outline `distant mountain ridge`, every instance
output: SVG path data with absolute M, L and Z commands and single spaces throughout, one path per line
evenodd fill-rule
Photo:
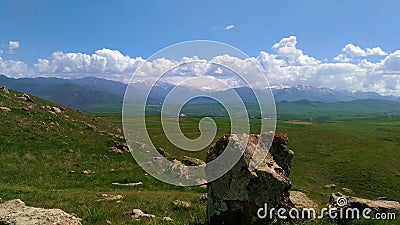
M 0 86 L 4 85 L 12 89 L 33 94 L 65 105 L 73 108 L 86 111 L 97 110 L 101 110 L 102 107 L 106 108 L 111 105 L 117 106 L 112 110 L 120 109 L 126 89 L 128 85 L 124 83 L 96 77 L 90 77 L 70 79 L 55 78 L 53 77 L 47 78 L 43 77 L 33 78 L 10 78 L 0 74 Z M 327 88 L 320 88 L 304 85 L 299 85 L 294 87 L 278 88 L 272 88 L 271 90 L 276 102 L 287 101 L 299 101 L 303 100 L 327 103 L 340 102 L 338 101 L 346 102 L 363 99 L 384 100 L 400 102 L 400 97 L 392 96 L 384 96 L 374 92 L 353 92 L 342 90 L 338 90 Z M 148 105 L 161 105 L 167 95 L 175 86 L 168 83 L 157 83 L 153 88 L 148 100 Z M 186 94 L 193 96 L 210 93 L 217 97 L 222 96 L 226 97 L 231 90 L 209 92 L 189 87 L 184 87 L 179 90 Z M 246 104 L 253 104 L 257 103 L 254 93 L 250 88 L 246 87 L 233 88 Z M 142 96 L 149 89 L 150 83 L 135 83 L 130 85 L 130 94 L 137 96 Z M 190 104 L 201 104 L 214 103 L 214 101 L 206 98 L 198 98 L 190 102 Z M 256 89 L 255 93 L 259 93 Z

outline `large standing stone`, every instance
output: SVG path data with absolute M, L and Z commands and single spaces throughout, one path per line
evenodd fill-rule
M 228 225 L 232 224 L 237 225 L 262 224 L 267 224 L 274 219 L 267 217 L 263 219 L 258 218 L 257 211 L 267 205 L 269 209 L 273 207 L 289 209 L 289 191 L 291 183 L 288 177 L 290 170 L 290 161 L 294 152 L 287 149 L 287 136 L 282 134 L 276 135 L 270 151 L 266 148 L 265 144 L 259 144 L 260 135 L 225 135 L 210 148 L 207 155 L 207 162 L 210 162 L 222 154 L 229 141 L 239 142 L 248 137 L 249 139 L 247 146 L 242 156 L 235 166 L 224 175 L 218 179 L 208 184 L 208 203 L 207 208 L 208 220 L 208 224 L 212 225 L 221 224 Z M 266 157 L 256 170 L 249 172 L 249 165 L 254 152 L 258 148 L 265 148 L 261 150 L 268 152 Z

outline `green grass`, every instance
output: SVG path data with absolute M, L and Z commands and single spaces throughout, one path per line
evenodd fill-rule
M 116 224 L 206 224 L 206 203 L 198 199 L 206 190 L 200 187 L 178 187 L 161 182 L 148 175 L 135 162 L 129 154 L 121 155 L 111 154 L 107 150 L 116 141 L 120 141 L 112 135 L 122 135 L 121 114 L 100 114 L 88 115 L 66 108 L 62 114 L 54 115 L 41 106 L 63 106 L 34 97 L 34 107 L 29 113 L 20 109 L 28 103 L 19 101 L 15 96 L 20 93 L 12 91 L 8 98 L 2 93 L 0 97 L 0 106 L 10 107 L 13 112 L 7 113 L 0 111 L 0 197 L 4 200 L 19 198 L 32 207 L 59 208 L 83 218 L 83 224 L 104 224 L 108 220 Z M 292 164 L 291 178 L 294 190 L 303 190 L 322 207 L 326 204 L 330 193 L 338 191 L 343 187 L 352 189 L 355 196 L 369 198 L 384 197 L 400 201 L 400 166 L 399 162 L 400 130 L 400 115 L 371 115 L 369 116 L 340 118 L 329 122 L 319 122 L 308 125 L 291 124 L 280 120 L 277 125 L 277 132 L 287 133 L 289 140 L 289 146 L 295 153 Z M 184 154 L 199 158 L 205 158 L 205 150 L 192 153 L 184 153 L 169 143 L 162 131 L 159 117 L 153 115 L 146 118 L 149 131 L 157 147 L 161 147 L 170 153 L 170 158 L 180 158 Z M 181 128 L 188 137 L 194 138 L 199 135 L 198 124 L 200 117 L 181 118 Z M 135 207 L 157 216 L 156 219 L 133 220 L 128 214 Z M 218 125 L 217 138 L 230 130 L 229 117 L 213 117 Z M 110 202 L 96 202 L 103 194 L 120 194 L 124 196 L 122 203 Z M 193 207 L 186 209 L 175 207 L 172 202 L 177 199 L 192 202 Z M 143 182 L 143 185 L 135 187 L 116 187 L 111 182 Z M 395 224 L 399 221 L 372 221 L 360 220 L 353 224 Z M 257 132 L 260 121 L 252 118 L 252 132 Z M 322 187 L 334 182 L 338 187 L 334 190 Z M 164 215 L 174 219 L 173 223 L 160 220 Z M 328 220 L 321 220 L 316 224 L 334 224 Z M 91 169 L 94 174 L 84 175 L 81 171 Z M 87 123 L 96 126 L 96 130 L 89 129 Z

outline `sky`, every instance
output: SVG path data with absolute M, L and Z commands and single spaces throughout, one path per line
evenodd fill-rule
M 127 82 L 137 68 L 147 58 L 159 50 L 175 43 L 192 40 L 212 40 L 222 42 L 238 48 L 263 67 L 272 86 L 282 87 L 300 84 L 349 90 L 372 91 L 387 95 L 400 95 L 400 48 L 398 38 L 400 34 L 400 2 L 394 0 L 372 1 L 367 0 L 359 1 L 310 1 L 166 1 L 71 1 L 49 0 L 28 1 L 0 0 L 0 73 L 12 77 L 35 77 L 39 76 L 60 77 L 82 77 L 90 75 Z M 166 59 L 149 64 L 148 76 L 169 65 L 174 65 L 173 60 Z M 239 68 L 246 68 L 246 60 L 233 60 L 226 55 L 220 62 L 235 62 Z

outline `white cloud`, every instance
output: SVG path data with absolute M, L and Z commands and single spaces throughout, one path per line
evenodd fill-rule
M 361 47 L 353 45 L 354 44 L 347 44 L 342 50 L 342 51 L 351 56 L 365 56 L 367 55 L 365 51 Z
M 68 77 L 66 78 L 77 77 L 95 76 L 124 82 L 128 83 L 132 75 L 141 64 L 141 72 L 136 74 L 138 81 L 151 81 L 160 75 L 181 63 L 196 60 L 196 64 L 189 64 L 173 71 L 173 75 L 165 79 L 170 82 L 177 84 L 189 76 L 205 76 L 204 83 L 195 84 L 202 87 L 213 87 L 209 81 L 217 79 L 233 86 L 241 86 L 243 82 L 228 76 L 225 67 L 229 68 L 249 78 L 262 89 L 267 84 L 256 76 L 259 71 L 253 66 L 253 62 L 257 62 L 266 74 L 271 86 L 293 86 L 299 84 L 340 89 L 364 91 L 373 91 L 383 94 L 400 95 L 400 50 L 387 54 L 380 47 L 368 48 L 364 50 L 358 46 L 348 43 L 343 49 L 343 53 L 338 55 L 331 61 L 321 61 L 304 53 L 301 49 L 297 49 L 297 39 L 294 35 L 282 39 L 272 46 L 272 52 L 261 51 L 257 57 L 242 59 L 228 55 L 216 56 L 209 61 L 195 57 L 185 57 L 178 61 L 162 58 L 147 62 L 139 57 L 133 58 L 123 54 L 117 50 L 105 49 L 98 50 L 91 54 L 75 52 L 70 53 L 54 52 L 50 57 L 38 59 L 33 68 L 20 61 L 7 60 L 0 58 L 0 73 L 14 77 L 31 76 Z M 388 54 L 377 62 L 371 62 L 366 59 L 369 55 L 382 56 Z M 354 56 L 363 57 L 358 60 L 351 60 Z
M 347 57 L 346 54 L 340 54 L 334 58 L 333 57 L 333 61 L 338 62 L 347 63 L 352 61 L 352 59 Z
M 234 28 L 235 26 L 231 24 L 229 26 L 228 24 L 225 28 L 225 30 L 230 30 Z
M 9 41 L 9 50 L 13 50 L 19 48 L 20 45 L 18 41 Z
M 366 50 L 366 54 L 369 55 L 374 55 L 383 56 L 388 55 L 387 53 L 383 51 L 380 47 L 375 47 L 373 48 L 367 48 Z
M 1 57 L 0 58 L 0 74 L 9 75 L 7 76 L 16 77 L 21 77 L 30 76 L 32 75 L 32 71 L 28 68 L 27 64 L 21 61 L 10 60 L 6 60 Z

